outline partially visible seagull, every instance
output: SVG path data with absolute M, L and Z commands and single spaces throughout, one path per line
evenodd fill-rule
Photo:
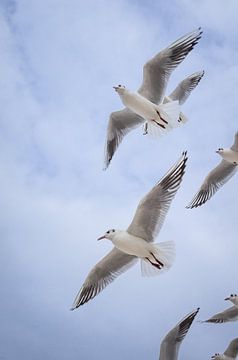
M 178 354 L 180 346 L 193 322 L 199 310 L 199 307 L 198 309 L 190 313 L 182 320 L 166 335 L 161 344 L 160 349 L 160 353 L 159 360 L 177 360 L 178 358 Z
M 118 276 L 135 264 L 140 257 L 141 261 L 141 269 L 142 275 L 147 276 L 158 274 L 165 270 L 169 269 L 173 262 L 175 253 L 174 249 L 174 245 L 172 241 L 156 244 L 152 244 L 159 232 L 165 219 L 166 214 L 175 195 L 181 183 L 185 170 L 187 159 L 186 151 L 177 162 L 140 202 L 133 219 L 127 230 L 117 230 L 113 229 L 109 230 L 102 236 L 98 240 L 105 238 L 111 240 L 114 246 L 110 253 L 105 256 L 91 271 L 88 275 L 82 287 L 76 297 L 72 307 L 72 310 L 87 302 L 93 298 Z
M 238 132 L 236 132 L 235 137 L 234 143 L 231 148 L 219 148 L 216 152 L 223 158 L 219 165 L 212 170 L 205 179 L 197 194 L 194 197 L 187 207 L 191 209 L 202 205 L 214 195 L 217 190 L 221 187 L 237 172 L 238 168 Z
M 225 300 L 229 300 L 235 305 L 229 308 L 228 308 L 222 312 L 218 313 L 214 315 L 210 318 L 204 321 L 200 321 L 202 322 L 211 323 L 223 323 L 227 322 L 236 321 L 238 320 L 238 297 L 236 294 L 232 294 L 229 297 L 225 298 Z
M 237 359 L 238 351 L 238 338 L 235 338 L 235 339 L 231 341 L 229 345 L 223 354 L 216 353 L 216 354 L 211 357 L 211 359 L 218 360 L 233 360 Z
M 201 28 L 199 28 L 194 31 L 180 38 L 165 49 L 162 50 L 145 64 L 143 70 L 143 81 L 141 86 L 138 90 L 138 94 L 147 99 L 151 102 L 157 105 L 163 103 L 165 92 L 169 78 L 173 70 L 179 65 L 198 42 L 202 34 Z M 105 169 L 107 168 L 113 156 L 124 136 L 132 130 L 145 122 L 144 118 L 127 108 L 127 107 L 122 110 L 111 113 L 108 125 L 107 134 L 105 154 Z M 187 78 L 181 87 L 178 86 L 173 93 L 169 96 L 172 101 L 177 101 L 181 104 L 185 101 L 189 94 L 196 86 L 203 75 L 203 71 L 202 72 L 191 75 L 191 79 Z M 167 124 L 162 121 L 159 123 L 164 126 Z

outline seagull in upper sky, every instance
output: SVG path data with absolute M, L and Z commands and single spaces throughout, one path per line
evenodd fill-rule
M 232 302 L 235 305 L 233 306 L 228 308 L 222 312 L 218 313 L 214 315 L 208 319 L 204 321 L 201 322 L 206 323 L 223 323 L 227 322 L 236 321 L 238 320 L 238 298 L 237 294 L 232 294 L 228 297 L 224 299 L 227 301 L 228 300 Z
M 211 357 L 211 359 L 218 360 L 233 360 L 237 359 L 238 353 L 238 338 L 235 338 L 235 339 L 231 341 L 229 345 L 223 354 L 216 353 L 216 354 Z
M 193 322 L 199 310 L 199 307 L 198 309 L 190 313 L 182 320 L 166 335 L 161 344 L 160 349 L 160 353 L 159 360 L 177 360 L 178 358 L 178 354 L 180 346 Z
M 238 168 L 238 132 L 236 132 L 234 142 L 231 148 L 220 148 L 216 151 L 222 158 L 222 160 L 218 166 L 216 167 L 208 174 L 198 192 L 187 207 L 191 209 L 202 205 L 214 195 L 217 190 L 221 187 L 237 172 Z
M 174 243 L 170 241 L 156 244 L 153 243 L 161 228 L 170 205 L 181 183 L 185 170 L 187 158 L 185 151 L 177 162 L 140 202 L 133 219 L 127 230 L 121 230 L 111 229 L 107 231 L 97 240 L 108 239 L 113 243 L 114 247 L 90 272 L 76 297 L 72 307 L 72 310 L 87 302 L 94 297 L 118 276 L 137 262 L 138 258 L 141 259 L 141 271 L 143 276 L 150 276 L 158 274 L 170 268 L 173 262 L 175 254 Z
M 124 136 L 136 127 L 147 122 L 145 126 L 145 133 L 153 129 L 157 129 L 157 133 L 161 134 L 182 123 L 183 117 L 178 115 L 179 106 L 185 101 L 189 94 L 198 83 L 203 75 L 203 72 L 198 73 L 191 79 L 186 79 L 182 86 L 178 86 L 170 96 L 170 100 L 173 104 L 162 104 L 164 99 L 165 92 L 169 78 L 173 70 L 179 65 L 198 42 L 202 34 L 201 27 L 194 31 L 180 38 L 168 47 L 161 51 L 145 64 L 143 70 L 143 82 L 137 93 L 129 92 L 129 97 L 123 97 L 123 91 L 128 96 L 128 90 L 121 85 L 114 88 L 121 96 L 126 108 L 122 110 L 111 113 L 107 131 L 106 147 L 105 152 L 105 168 L 107 168 L 115 152 Z M 157 104 L 161 104 L 158 109 Z

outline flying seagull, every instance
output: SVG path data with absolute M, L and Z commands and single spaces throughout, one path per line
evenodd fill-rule
M 172 71 L 181 63 L 197 43 L 201 37 L 202 33 L 201 28 L 198 29 L 182 37 L 173 43 L 168 47 L 162 50 L 145 64 L 143 70 L 143 80 L 142 84 L 138 90 L 138 94 L 155 104 L 162 104 L 167 84 Z M 127 108 L 111 113 L 107 130 L 107 136 L 105 150 L 105 168 L 107 168 L 113 156 L 124 136 L 132 130 L 145 122 L 145 119 Z M 204 73 L 195 73 L 193 79 L 188 79 L 179 90 L 179 85 L 176 89 L 170 96 L 171 100 L 180 102 L 180 98 L 182 99 L 181 103 L 186 100 L 186 99 L 189 94 L 198 83 Z M 162 120 L 161 124 L 165 125 Z M 183 87 L 185 85 L 186 91 Z
M 235 294 L 231 294 L 230 296 L 225 299 L 225 300 L 229 300 L 235 305 L 229 308 L 228 308 L 222 312 L 218 313 L 214 315 L 210 318 L 201 322 L 214 323 L 223 323 L 227 322 L 236 321 L 238 320 L 238 296 Z
M 211 357 L 212 359 L 217 360 L 234 360 L 237 358 L 238 352 L 238 338 L 235 338 L 235 339 L 231 341 L 229 345 L 223 354 L 216 353 L 216 354 Z
M 144 121 L 146 120 L 145 126 L 145 130 L 144 135 L 148 134 L 154 135 L 160 135 L 170 130 L 175 127 L 179 126 L 179 122 L 180 108 L 178 101 L 171 101 L 165 104 L 157 105 L 147 99 L 141 95 L 137 92 L 133 92 L 128 90 L 125 86 L 119 85 L 114 87 L 114 88 L 119 95 L 124 105 L 130 110 L 144 119 Z M 153 131 L 153 127 L 157 130 L 157 134 Z M 156 126 L 155 128 L 154 123 Z
M 173 242 L 167 242 L 156 244 L 152 244 L 157 236 L 163 224 L 166 214 L 175 195 L 181 183 L 185 170 L 187 158 L 185 151 L 177 162 L 140 202 L 133 219 L 127 230 L 117 230 L 113 229 L 109 230 L 102 236 L 98 240 L 105 238 L 111 240 L 115 247 L 90 271 L 72 306 L 72 310 L 87 302 L 93 298 L 118 276 L 135 264 L 139 257 L 141 260 L 141 269 L 142 275 L 147 276 L 158 274 L 167 269 L 171 266 L 174 258 L 174 247 Z
M 198 192 L 194 197 L 187 207 L 191 209 L 202 205 L 214 195 L 217 190 L 221 187 L 237 172 L 238 168 L 238 131 L 235 135 L 235 139 L 234 143 L 231 148 L 220 148 L 216 151 L 222 158 L 222 160 L 218 166 L 217 166 L 208 174 Z
M 199 307 L 198 309 L 190 313 L 182 320 L 166 335 L 161 344 L 160 349 L 160 355 L 159 360 L 177 360 L 178 358 L 178 354 L 180 346 L 193 322 L 199 310 Z

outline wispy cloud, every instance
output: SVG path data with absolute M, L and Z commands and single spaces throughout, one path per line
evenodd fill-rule
M 184 208 L 208 172 L 219 160 L 214 152 L 219 146 L 230 146 L 237 127 L 237 112 L 236 90 L 238 79 L 237 65 L 236 24 L 237 3 L 208 2 L 182 1 L 162 2 L 116 1 L 50 1 L 2 1 L 0 9 L 1 83 L 0 105 L 1 111 L 0 130 L 1 232 L 3 242 L 1 254 L 2 313 L 3 325 L 1 333 L 2 345 L 0 354 L 3 358 L 46 359 L 90 359 L 102 358 L 107 359 L 154 358 L 158 356 L 160 341 L 177 320 L 194 308 L 201 306 L 200 316 L 204 318 L 224 307 L 223 297 L 236 290 L 237 239 L 236 228 L 236 180 L 235 176 L 204 208 L 189 211 Z M 138 266 L 119 278 L 91 303 L 72 313 L 68 310 L 75 295 L 91 267 L 111 248 L 109 244 L 97 244 L 95 240 L 106 228 L 113 226 L 123 228 L 127 226 L 140 199 L 168 169 L 184 149 L 188 149 L 190 157 L 186 176 L 161 232 L 161 239 L 175 239 L 177 248 L 177 261 L 169 273 L 155 279 L 142 279 Z M 102 171 L 105 134 L 109 113 L 122 107 L 111 87 L 120 82 L 133 89 L 138 87 L 142 78 L 142 67 L 145 61 L 178 37 L 200 25 L 205 29 L 200 43 L 173 75 L 169 88 L 194 71 L 205 69 L 206 75 L 183 108 L 191 120 L 183 127 L 156 142 L 142 137 L 140 129 L 126 137 L 106 173 Z M 236 325 L 212 326 L 194 324 L 190 335 L 183 344 L 180 356 L 184 359 L 201 359 L 225 348 L 230 339 L 236 336 Z

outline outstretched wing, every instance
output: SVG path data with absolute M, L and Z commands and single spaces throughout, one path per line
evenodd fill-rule
M 165 49 L 161 51 L 145 64 L 143 70 L 143 82 L 141 86 L 138 91 L 140 94 L 156 104 L 162 102 L 165 92 L 168 81 L 170 76 L 172 72 L 185 58 L 197 43 L 201 37 L 202 33 L 201 28 L 199 28 L 194 31 L 180 38 Z
M 101 261 L 97 263 L 95 267 L 91 270 L 83 284 L 75 299 L 73 304 L 71 310 L 73 310 L 87 302 L 92 299 L 108 285 L 117 277 L 124 272 L 130 268 L 137 260 L 137 258 L 133 256 L 124 253 L 114 247 Z
M 221 187 L 234 175 L 237 170 L 237 165 L 234 165 L 224 160 L 222 160 L 220 164 L 211 171 L 205 179 L 197 194 L 196 194 L 192 200 L 186 208 L 190 208 L 191 209 L 195 207 L 201 206 L 203 204 L 213 196 L 217 190 Z
M 237 151 L 238 153 L 238 132 L 236 132 L 234 142 L 231 148 L 233 151 Z
M 237 357 L 238 353 L 238 338 L 234 338 L 236 339 L 232 340 L 226 350 L 225 349 L 224 355 L 227 355 L 225 356 L 232 358 L 230 359 L 235 359 Z
M 130 225 L 127 230 L 131 234 L 138 237 L 142 238 L 148 242 L 152 242 L 159 232 L 171 203 L 181 183 L 185 170 L 187 159 L 186 151 L 184 152 L 181 157 L 178 161 L 160 181 L 153 188 L 140 202 L 138 206 L 134 217 Z
M 127 108 L 111 113 L 110 118 L 108 125 L 107 132 L 107 137 L 105 147 L 105 165 L 104 170 L 108 167 L 111 160 L 114 154 L 122 140 L 124 136 L 128 133 L 133 129 L 144 123 L 144 119 Z
M 201 79 L 204 75 L 204 71 L 200 71 L 202 72 L 198 72 L 194 73 L 186 78 L 178 84 L 178 85 L 175 89 L 169 96 L 170 99 L 176 101 L 174 100 L 178 100 L 180 105 L 181 105 L 186 101 L 190 94 L 195 88 L 197 86 Z
M 238 307 L 234 306 L 231 307 L 227 309 L 222 312 L 218 313 L 214 315 L 210 318 L 201 322 L 214 323 L 224 323 L 226 322 L 238 320 Z
M 178 352 L 181 344 L 184 339 L 196 316 L 199 310 L 199 307 L 198 309 L 189 314 L 181 321 L 166 335 L 161 344 L 160 351 L 160 355 L 159 360 L 177 360 L 178 356 Z

